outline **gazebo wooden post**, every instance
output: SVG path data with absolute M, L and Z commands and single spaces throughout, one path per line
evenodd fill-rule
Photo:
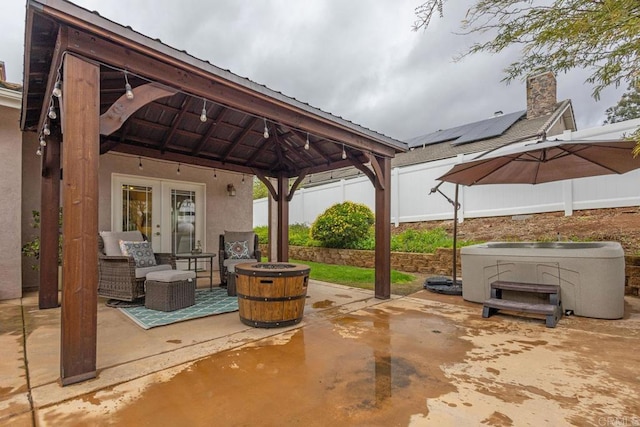
M 289 249 L 288 238 L 289 232 L 288 228 L 289 222 L 289 201 L 287 196 L 289 189 L 289 179 L 283 174 L 278 175 L 277 191 L 278 195 L 277 208 L 277 261 L 282 262 L 288 261 L 289 257 Z
M 391 230 L 391 159 L 387 157 L 378 158 L 379 170 L 376 175 L 375 196 L 375 297 L 381 299 L 390 299 L 391 270 L 391 252 L 390 248 Z
M 68 385 L 96 377 L 97 315 L 97 275 L 98 197 L 99 135 L 99 95 L 100 83 L 99 66 L 72 55 L 66 55 L 64 62 L 62 125 L 64 135 L 63 166 L 64 175 L 63 180 L 63 280 L 61 334 L 61 385 Z
M 39 308 L 44 309 L 58 307 L 58 251 L 60 194 L 60 136 L 57 134 L 47 137 L 47 145 L 44 150 L 41 185 L 40 235 L 40 275 L 39 298 Z

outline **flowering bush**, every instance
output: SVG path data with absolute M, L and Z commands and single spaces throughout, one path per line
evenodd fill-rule
M 311 228 L 310 232 L 312 238 L 321 242 L 323 246 L 333 248 L 354 248 L 357 243 L 368 236 L 369 230 L 374 223 L 374 216 L 371 210 L 365 205 L 347 201 L 330 207 L 316 219 Z

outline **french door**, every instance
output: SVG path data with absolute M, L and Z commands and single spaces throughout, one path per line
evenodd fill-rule
M 112 181 L 112 231 L 125 231 L 140 230 L 151 243 L 155 252 L 165 252 L 180 253 L 189 252 L 197 246 L 204 249 L 206 244 L 204 231 L 205 205 L 205 184 L 168 180 L 149 179 L 136 176 L 113 174 Z

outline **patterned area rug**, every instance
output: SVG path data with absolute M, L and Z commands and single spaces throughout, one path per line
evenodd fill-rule
M 219 288 L 215 288 L 211 291 L 208 289 L 200 289 L 196 290 L 195 299 L 195 305 L 181 309 L 169 312 L 148 309 L 143 306 L 137 307 L 117 308 L 123 313 L 141 327 L 145 329 L 162 326 L 187 320 L 219 314 L 236 311 L 238 310 L 237 296 L 227 296 L 227 289 Z

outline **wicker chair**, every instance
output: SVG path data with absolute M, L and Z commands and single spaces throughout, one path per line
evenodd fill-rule
M 219 236 L 219 254 L 218 258 L 219 262 L 221 286 L 226 286 L 229 278 L 229 273 L 234 271 L 236 264 L 250 262 L 261 261 L 261 252 L 259 247 L 258 236 L 252 231 L 243 232 L 233 231 L 227 231 Z M 237 242 L 246 242 L 247 254 L 240 258 L 230 258 L 230 252 L 225 246 L 225 242 L 230 243 Z
M 158 268 L 149 267 L 145 268 L 136 268 L 136 264 L 133 256 L 111 255 L 105 255 L 110 252 L 105 250 L 105 242 L 100 234 L 98 240 L 98 295 L 107 298 L 128 301 L 133 301 L 144 296 L 144 284 L 147 272 L 165 269 L 176 269 L 175 255 L 166 253 L 154 253 Z M 139 239 L 141 240 L 145 237 L 139 233 Z M 137 237 L 127 237 L 131 240 L 135 240 Z

